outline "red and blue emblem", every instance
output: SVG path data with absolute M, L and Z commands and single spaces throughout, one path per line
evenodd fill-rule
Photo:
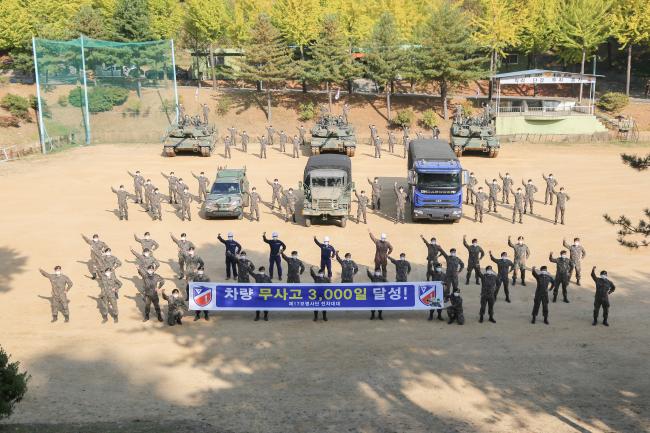
M 212 301 L 213 293 L 212 288 L 203 286 L 193 287 L 193 299 L 195 304 L 200 307 L 205 307 L 209 305 Z
M 433 285 L 420 285 L 419 288 L 419 298 L 422 304 L 432 307 L 441 307 L 441 301 L 436 295 L 436 287 Z

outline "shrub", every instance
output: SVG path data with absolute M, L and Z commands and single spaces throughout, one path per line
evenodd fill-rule
M 2 87 L 10 82 L 9 77 L 6 75 L 0 75 L 0 87 Z
M 140 100 L 136 99 L 129 101 L 126 106 L 125 112 L 132 115 L 132 116 L 136 116 L 139 115 L 142 109 L 142 105 Z
M 41 99 L 41 107 L 43 111 L 42 114 L 44 117 L 51 118 L 52 114 L 50 109 L 45 99 Z M 29 100 L 30 105 L 33 110 L 37 112 L 39 108 L 38 105 L 38 98 L 34 95 L 30 95 Z
M 10 358 L 4 350 L 0 347 L 0 419 L 8 417 L 12 414 L 14 406 L 16 403 L 21 401 L 27 390 L 27 383 L 31 377 L 25 372 L 19 374 L 19 362 L 9 363 Z
M 427 129 L 432 130 L 434 126 L 438 125 L 438 117 L 435 112 L 435 111 L 431 109 L 428 109 L 423 112 L 420 122 L 423 127 Z
M 64 95 L 61 95 L 58 99 L 58 104 L 62 107 L 66 107 L 68 104 L 68 97 Z
M 311 120 L 315 117 L 316 113 L 316 108 L 313 102 L 309 102 L 307 103 L 303 103 L 299 104 L 298 115 L 299 120 L 303 121 L 307 121 Z
M 392 124 L 395 126 L 403 127 L 412 125 L 414 118 L 414 112 L 410 109 L 404 109 L 398 111 L 396 117 L 392 120 Z
M 115 106 L 122 105 L 127 100 L 129 93 L 128 89 L 112 86 L 106 86 L 104 87 L 96 87 L 88 90 L 88 106 L 90 112 L 93 113 L 109 111 Z M 77 87 L 71 90 L 68 97 L 68 102 L 75 107 L 81 107 L 83 102 L 83 90 L 81 87 Z
M 223 97 L 219 98 L 216 104 L 216 111 L 218 115 L 223 116 L 227 114 L 230 110 L 232 107 L 233 102 L 231 98 L 227 96 L 221 96 Z
M 29 113 L 30 103 L 28 99 L 21 96 L 9 93 L 3 97 L 0 101 L 0 106 L 10 112 L 14 116 L 27 121 L 31 120 Z
M 601 96 L 597 103 L 597 107 L 604 111 L 615 113 L 619 112 L 629 104 L 629 97 L 623 93 L 615 92 L 607 92 Z
M 20 125 L 20 119 L 15 116 L 11 115 L 7 116 L 0 116 L 0 127 L 6 128 L 9 127 L 19 127 Z

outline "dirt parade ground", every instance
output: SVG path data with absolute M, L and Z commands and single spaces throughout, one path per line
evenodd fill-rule
M 219 152 L 210 158 L 187 156 L 164 158 L 159 145 L 106 145 L 87 147 L 0 165 L 0 344 L 32 375 L 28 391 L 12 417 L 0 425 L 0 431 L 110 431 L 119 424 L 119 431 L 290 432 L 650 432 L 650 273 L 647 249 L 629 250 L 616 243 L 616 229 L 603 221 L 602 214 L 627 215 L 636 221 L 650 201 L 650 177 L 622 165 L 620 152 L 647 153 L 648 147 L 621 147 L 612 144 L 580 145 L 505 144 L 496 159 L 463 155 L 461 163 L 482 181 L 510 172 L 517 184 L 531 177 L 539 188 L 534 216 L 525 215 L 523 224 L 511 224 L 512 207 L 499 205 L 499 214 L 486 214 L 483 224 L 473 222 L 473 208 L 467 207 L 459 224 L 394 223 L 393 181 L 405 184 L 406 164 L 400 154 L 373 159 L 371 146 L 362 145 L 353 159 L 352 174 L 358 190 L 371 191 L 366 178 L 379 176 L 384 187 L 382 213 L 369 212 L 367 225 L 349 222 L 345 229 L 332 224 L 304 226 L 302 217 L 293 225 L 268 208 L 272 190 L 264 180 L 277 177 L 283 186 L 297 189 L 306 161 L 269 149 L 266 161 L 234 149 L 227 163 Z M 133 236 L 149 231 L 161 245 L 156 254 L 167 291 L 185 285 L 177 279 L 177 248 L 168 235 L 186 232 L 206 264 L 206 272 L 214 282 L 225 278 L 224 249 L 216 236 L 232 230 L 256 266 L 268 265 L 268 246 L 262 242 L 262 232 L 277 231 L 290 250 L 297 249 L 307 265 L 319 263 L 319 251 L 311 238 L 329 236 L 333 245 L 362 265 L 358 280 L 366 281 L 365 268 L 373 265 L 374 248 L 367 230 L 387 234 L 397 256 L 404 251 L 414 267 L 409 280 L 425 280 L 426 248 L 418 236 L 435 237 L 447 251 L 454 246 L 465 263 L 468 257 L 461 236 L 476 237 L 485 251 L 513 253 L 506 239 L 523 235 L 531 251 L 528 267 L 547 265 L 553 275 L 556 267 L 548 262 L 549 251 L 558 256 L 564 239 L 580 237 L 586 250 L 582 286 L 569 285 L 569 303 L 550 303 L 550 325 L 529 323 L 535 286 L 529 271 L 526 286 L 511 287 L 512 304 L 505 304 L 502 291 L 495 307 L 496 324 L 478 322 L 480 286 L 460 280 L 466 323 L 462 326 L 427 320 L 427 312 L 385 312 L 383 321 L 370 321 L 368 312 L 330 312 L 328 322 L 312 322 L 312 312 L 271 312 L 270 321 L 253 322 L 253 312 L 211 314 L 210 321 L 193 322 L 191 312 L 180 327 L 154 321 L 143 323 L 143 301 L 138 289 L 141 284 L 129 247 L 139 247 Z M 221 166 L 244 167 L 264 201 L 260 223 L 248 220 L 205 220 L 198 215 L 199 204 L 192 203 L 192 222 L 181 221 L 171 204 L 163 203 L 163 221 L 153 221 L 140 205 L 129 202 L 129 221 L 118 220 L 116 199 L 109 187 L 134 189 L 128 171 L 139 170 L 166 193 L 167 185 L 160 172 L 175 171 L 197 194 L 197 183 L 190 173 L 204 171 L 211 177 Z M 89 247 L 81 237 L 98 233 L 124 265 L 116 271 L 123 284 L 119 297 L 120 323 L 103 323 L 98 308 L 99 287 L 88 273 Z M 38 273 L 39 266 L 49 272 L 59 263 L 75 285 L 70 292 L 71 323 L 50 323 L 50 283 Z M 589 276 L 592 266 L 607 270 L 617 289 L 611 296 L 610 327 L 591 325 L 595 285 Z M 544 205 L 543 173 L 552 172 L 569 195 L 566 225 L 553 225 L 554 207 Z M 339 281 L 340 267 L 335 263 L 334 281 Z M 389 280 L 394 280 L 394 266 L 389 264 Z M 249 151 L 257 152 L 258 144 L 251 142 Z

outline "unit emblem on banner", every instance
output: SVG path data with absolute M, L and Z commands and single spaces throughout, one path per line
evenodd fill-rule
M 442 308 L 441 300 L 436 297 L 436 291 L 434 285 L 423 285 L 419 287 L 419 298 L 422 303 L 433 308 Z
M 193 287 L 193 299 L 196 305 L 200 307 L 204 307 L 209 305 L 211 303 L 213 294 L 212 288 L 203 286 Z

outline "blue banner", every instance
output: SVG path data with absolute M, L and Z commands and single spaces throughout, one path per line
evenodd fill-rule
M 416 282 L 398 283 L 362 283 L 304 284 L 278 283 L 269 284 L 243 283 L 190 283 L 190 295 L 189 304 L 190 310 L 278 310 L 282 311 L 303 310 L 418 310 L 439 309 L 444 307 L 442 282 Z

